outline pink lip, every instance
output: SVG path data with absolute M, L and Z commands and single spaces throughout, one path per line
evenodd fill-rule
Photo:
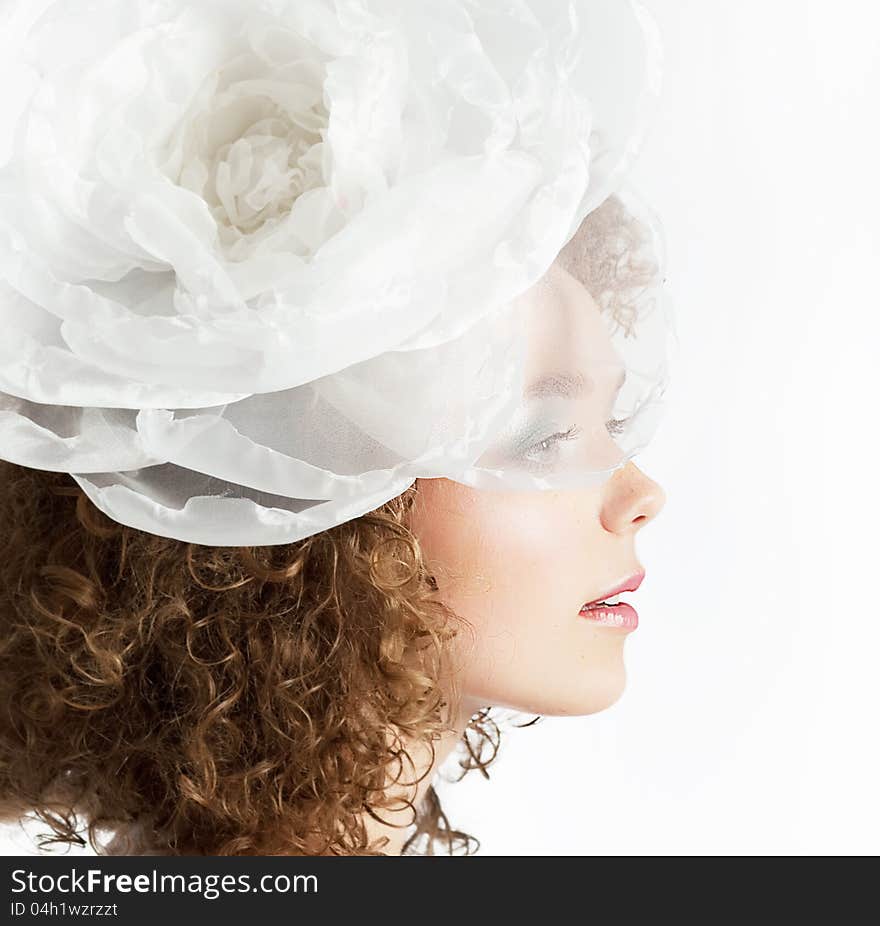
M 635 630 L 638 626 L 638 614 L 632 606 L 624 603 L 614 605 L 592 606 L 583 608 L 578 615 L 606 626 L 629 630 Z
M 645 571 L 641 571 L 624 580 L 616 586 L 586 604 L 585 607 L 607 599 L 608 598 L 626 591 L 636 591 L 644 579 L 645 575 Z
M 593 601 L 585 604 L 578 614 L 588 619 L 607 626 L 623 629 L 628 631 L 636 629 L 638 625 L 638 613 L 632 606 L 626 603 L 622 603 L 615 605 L 598 605 L 600 601 L 626 591 L 635 591 L 643 581 L 645 573 L 641 571 L 625 580 Z

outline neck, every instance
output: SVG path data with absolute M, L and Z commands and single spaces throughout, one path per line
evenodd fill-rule
M 401 776 L 407 781 L 420 780 L 416 788 L 395 786 L 388 790 L 389 796 L 400 798 L 401 808 L 376 811 L 383 823 L 367 814 L 364 821 L 369 840 L 385 855 L 400 856 L 407 838 L 407 832 L 413 821 L 412 810 L 401 802 L 409 799 L 414 807 L 419 806 L 430 786 L 435 772 L 451 753 L 463 735 L 470 719 L 482 706 L 476 702 L 465 699 L 461 704 L 451 729 L 435 742 L 433 758 L 429 746 L 423 742 L 404 741 L 413 764 L 412 771 L 407 763 L 407 774 Z M 382 838 L 388 838 L 385 845 L 380 845 Z

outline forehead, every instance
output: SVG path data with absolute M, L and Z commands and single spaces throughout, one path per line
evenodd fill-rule
M 579 374 L 588 381 L 603 380 L 620 374 L 624 367 L 622 359 L 615 350 L 606 324 L 598 305 L 584 286 L 558 263 L 554 263 L 541 280 L 518 298 L 528 333 L 526 376 L 527 385 L 548 377 L 563 377 L 567 374 Z

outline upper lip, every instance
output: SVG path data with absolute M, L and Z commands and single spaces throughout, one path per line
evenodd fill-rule
M 645 577 L 644 569 L 629 577 L 591 601 L 586 602 L 585 606 L 595 604 L 626 591 L 636 591 Z

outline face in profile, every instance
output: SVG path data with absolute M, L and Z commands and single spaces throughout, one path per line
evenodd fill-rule
M 662 508 L 665 498 L 662 488 L 630 461 L 603 481 L 583 488 L 556 490 L 484 490 L 441 478 L 420 480 L 411 522 L 437 586 L 437 595 L 467 623 L 453 644 L 456 684 L 469 710 L 490 705 L 544 715 L 583 715 L 606 709 L 621 696 L 626 683 L 623 649 L 633 621 L 581 610 L 585 603 L 603 600 L 625 581 L 644 573 L 636 552 L 636 535 Z M 622 460 L 610 414 L 625 374 L 598 307 L 583 285 L 557 263 L 522 299 L 527 300 L 530 334 L 525 396 L 518 420 L 492 453 L 504 456 L 504 466 L 518 466 L 532 473 L 582 466 L 595 470 L 613 467 Z M 638 607 L 638 592 L 623 594 L 623 599 Z

